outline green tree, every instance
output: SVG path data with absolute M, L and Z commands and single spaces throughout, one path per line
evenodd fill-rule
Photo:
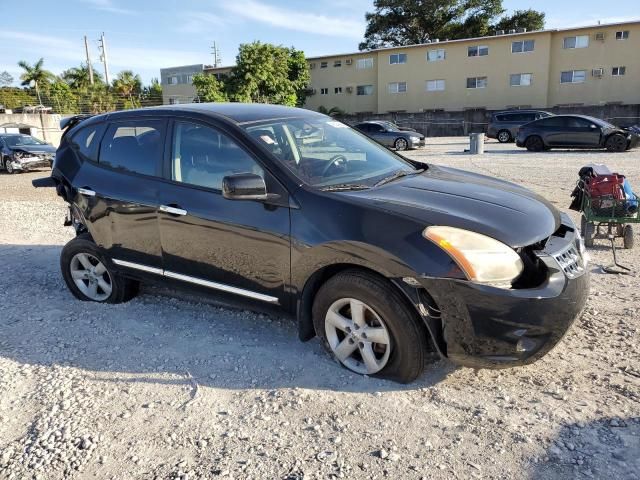
M 484 36 L 489 34 L 496 29 L 495 22 L 520 22 L 522 27 L 539 30 L 544 24 L 544 14 L 531 10 L 524 16 L 521 10 L 511 17 L 499 18 L 504 12 L 501 0 L 374 0 L 375 10 L 366 14 L 367 25 L 365 33 L 365 39 L 359 46 L 360 50 L 364 50 L 385 47 L 421 44 L 433 39 L 457 39 Z
M 141 99 L 144 106 L 149 106 L 162 105 L 163 101 L 162 94 L 162 86 L 157 78 L 152 78 L 150 85 L 144 87 L 142 91 Z
M 140 76 L 129 70 L 126 70 L 119 72 L 113 82 L 113 87 L 116 94 L 124 101 L 122 105 L 124 109 L 131 108 L 136 108 L 140 107 L 139 97 L 142 92 L 142 82 Z
M 4 71 L 0 73 L 0 87 L 4 87 L 9 86 L 13 83 L 14 79 L 12 75 L 7 71 Z
M 345 114 L 345 111 L 336 106 L 332 107 L 329 109 L 323 106 L 319 106 L 317 110 L 319 113 L 331 116 L 331 117 L 343 115 Z
M 512 15 L 501 18 L 492 28 L 493 31 L 500 30 L 508 31 L 512 29 L 526 28 L 528 30 L 540 30 L 544 28 L 545 22 L 545 13 L 533 10 L 532 8 L 527 10 L 516 10 Z
M 116 99 L 109 89 L 107 85 L 103 83 L 96 83 L 82 92 L 79 101 L 79 113 L 89 113 L 94 114 L 103 113 L 116 110 Z
M 37 99 L 27 90 L 15 87 L 2 87 L 0 90 L 0 104 L 9 109 L 13 109 L 27 105 L 32 105 L 36 103 Z
M 225 82 L 225 89 L 231 101 L 280 104 L 294 106 L 303 102 L 306 88 L 309 78 L 308 68 L 303 53 L 292 48 L 257 42 L 241 45 L 236 60 L 236 65 L 232 70 L 230 76 Z
M 33 81 L 39 103 L 42 104 L 39 87 L 51 81 L 55 76 L 50 72 L 44 69 L 43 66 L 44 61 L 41 57 L 35 64 L 31 65 L 24 61 L 18 62 L 18 66 L 24 70 L 20 77 L 23 86 L 30 85 Z
M 86 64 L 82 64 L 78 67 L 74 67 L 64 70 L 60 76 L 73 90 L 80 90 L 87 89 L 90 85 L 90 75 L 88 66 Z M 95 71 L 95 68 L 93 73 L 94 83 L 103 83 L 102 75 Z
M 55 109 L 56 113 L 78 113 L 78 97 L 77 92 L 72 89 L 63 79 L 58 79 L 53 82 L 45 86 L 45 94 L 48 99 L 48 103 Z
M 218 80 L 215 75 L 212 75 L 203 73 L 194 74 L 192 81 L 194 87 L 195 87 L 198 98 L 201 102 L 227 102 L 228 98 L 225 89 L 224 83 Z

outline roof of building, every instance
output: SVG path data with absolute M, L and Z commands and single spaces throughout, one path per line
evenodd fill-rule
M 637 20 L 602 24 L 589 25 L 556 29 L 535 30 L 523 32 L 507 33 L 500 35 L 493 35 L 451 40 L 439 40 L 428 43 L 415 44 L 403 46 L 395 46 L 383 47 L 376 49 L 345 53 L 330 54 L 318 56 L 307 57 L 307 60 L 318 60 L 327 58 L 351 56 L 390 50 L 397 50 L 424 47 L 433 47 L 438 45 L 458 43 L 491 39 L 497 39 L 509 37 L 526 36 L 541 34 L 581 30 L 585 29 L 602 28 L 625 25 L 640 24 L 640 19 Z

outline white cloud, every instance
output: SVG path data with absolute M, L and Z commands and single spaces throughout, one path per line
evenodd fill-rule
M 114 4 L 112 0 L 82 0 L 83 2 L 91 5 L 95 9 L 111 13 L 127 15 L 131 15 L 137 13 L 132 10 L 124 8 L 119 7 Z
M 298 10 L 290 10 L 262 3 L 256 0 L 238 0 L 222 4 L 222 8 L 238 16 L 255 21 L 286 29 L 299 31 L 307 33 L 361 39 L 365 28 L 364 22 L 355 20 L 302 12 Z
M 189 33 L 193 34 L 210 32 L 212 27 L 219 29 L 231 23 L 230 19 L 214 14 L 205 12 L 197 12 L 191 11 L 181 14 L 182 20 L 177 26 L 176 30 L 183 33 Z

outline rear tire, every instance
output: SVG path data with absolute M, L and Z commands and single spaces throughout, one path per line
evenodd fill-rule
M 511 133 L 507 130 L 502 130 L 500 131 L 499 131 L 496 138 L 501 143 L 508 143 L 512 141 L 512 137 Z
M 626 225 L 623 230 L 623 234 L 624 248 L 627 249 L 632 249 L 634 246 L 635 241 L 634 238 L 633 230 L 631 225 Z
M 582 233 L 585 246 L 590 248 L 593 247 L 594 243 L 595 229 L 595 225 L 591 222 L 586 221 L 586 218 L 583 216 L 584 225 Z
M 622 152 L 626 151 L 627 147 L 627 139 L 623 135 L 619 134 L 613 134 L 606 140 L 605 145 L 606 149 L 611 152 Z
M 80 300 L 114 304 L 126 302 L 137 295 L 139 283 L 116 274 L 111 262 L 90 238 L 89 234 L 83 234 L 68 242 L 63 248 L 60 259 L 60 264 L 63 277 L 67 286 L 73 295 Z
M 427 331 L 421 320 L 392 285 L 385 280 L 369 273 L 350 269 L 331 278 L 320 288 L 315 298 L 312 313 L 315 330 L 327 352 L 343 366 L 357 373 L 370 375 L 403 383 L 408 383 L 416 379 L 423 371 L 427 346 Z M 373 341 L 373 334 L 381 341 Z M 375 368 L 369 369 L 370 364 Z
M 537 136 L 531 136 L 526 139 L 525 146 L 528 151 L 536 152 L 540 152 L 546 149 L 543 141 L 541 137 Z

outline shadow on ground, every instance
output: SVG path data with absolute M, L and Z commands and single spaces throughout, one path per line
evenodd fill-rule
M 425 374 L 413 384 L 406 386 L 353 374 L 342 368 L 326 355 L 316 339 L 303 344 L 298 340 L 295 321 L 276 310 L 261 310 L 238 303 L 236 299 L 182 292 L 165 288 L 144 287 L 140 296 L 125 304 L 109 305 L 77 301 L 66 289 L 58 267 L 60 247 L 43 245 L 1 245 L 0 250 L 0 331 L 0 355 L 22 363 L 45 365 L 68 365 L 92 372 L 105 372 L 104 380 L 108 382 L 129 381 L 186 385 L 195 380 L 199 385 L 230 389 L 296 387 L 342 391 L 385 391 L 415 389 L 438 383 L 455 369 L 451 364 L 439 361 L 427 366 Z
M 547 461 L 542 461 L 535 465 L 529 478 L 533 480 L 586 478 L 623 480 L 640 478 L 640 417 L 630 417 L 628 418 L 604 418 L 588 423 L 575 423 L 564 426 L 546 452 Z

